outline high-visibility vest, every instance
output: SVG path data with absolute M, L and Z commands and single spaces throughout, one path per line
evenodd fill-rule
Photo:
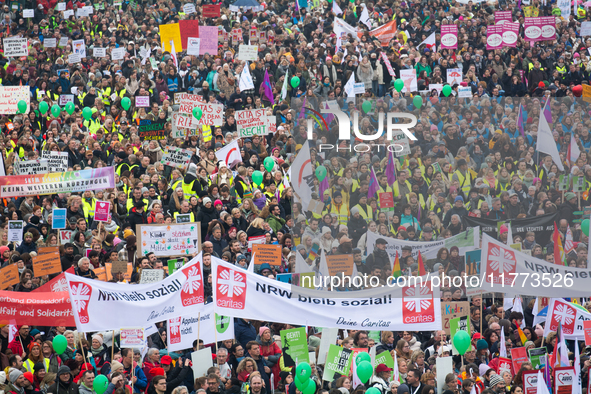
M 110 106 L 110 96 L 112 91 L 110 86 L 106 88 L 101 90 L 102 100 L 102 101 L 105 105 Z
M 567 73 L 567 69 L 565 64 L 563 67 L 560 67 L 557 63 L 556 68 L 556 70 L 561 74 L 565 74 Z
M 82 202 L 83 209 L 85 216 L 86 219 L 90 218 L 88 217 L 94 218 L 94 216 L 96 205 L 96 199 L 92 198 L 92 199 L 91 203 L 87 202 L 85 197 L 84 199 L 83 197 Z
M 358 204 L 354 207 L 358 208 L 360 216 L 369 224 L 373 219 L 373 212 L 371 208 L 371 206 L 366 204 L 367 209 L 366 213 L 364 209 L 360 204 Z
M 348 224 L 349 216 L 349 212 L 345 204 L 341 203 L 339 208 L 335 205 L 337 204 L 331 204 L 331 205 L 329 213 L 332 214 L 336 214 L 338 219 L 339 224 L 346 225 Z
M 28 372 L 34 373 L 34 365 L 36 364 L 29 359 L 27 359 L 27 360 L 23 362 L 23 366 L 25 367 Z M 50 360 L 47 358 L 43 358 L 43 363 L 44 361 L 46 371 L 49 371 L 49 364 Z
M 129 198 L 127 201 L 126 208 L 129 213 L 134 206 L 134 200 L 133 198 Z M 148 199 L 142 198 L 142 200 L 144 203 L 144 210 L 147 210 L 149 203 Z
M 203 141 L 206 142 L 211 141 L 212 137 L 212 131 L 210 126 L 208 125 L 203 125 L 202 128 Z
M 400 180 L 399 182 L 398 180 L 394 182 L 393 187 L 394 197 L 398 197 L 400 195 L 399 184 Z M 412 191 L 412 186 L 408 180 L 406 180 L 405 183 L 408 188 L 409 191 Z
M 239 182 L 243 189 L 243 197 L 239 197 L 241 196 L 237 193 L 236 194 L 236 199 L 238 204 L 240 204 L 242 203 L 242 199 L 246 199 L 251 198 L 253 197 L 252 192 L 249 186 L 245 183 L 241 181 L 239 181 Z
M 46 94 L 50 100 L 55 101 L 53 102 L 58 102 L 59 100 L 59 95 L 55 93 L 49 92 L 51 91 L 46 91 Z
M 182 182 L 181 186 L 183 190 L 185 200 L 189 200 L 191 197 L 195 195 L 195 192 L 192 190 L 194 183 L 197 180 L 194 180 L 190 183 L 188 183 Z
M 100 122 L 98 118 L 96 119 L 92 118 L 89 120 L 84 120 L 83 124 L 88 130 L 90 134 L 94 135 L 99 128 L 100 130 Z
M 423 194 L 421 193 L 417 193 L 418 195 L 417 194 L 418 200 L 419 205 L 420 203 L 420 207 L 424 209 L 426 205 Z M 407 202 L 409 205 L 410 203 L 409 197 L 408 195 L 406 196 Z
M 456 170 L 454 174 L 456 174 L 458 178 L 460 185 L 461 190 L 465 193 L 467 196 L 471 188 L 471 182 L 472 180 L 469 171 L 466 171 L 466 176 L 462 175 L 460 170 Z
M 190 214 L 190 220 L 191 222 L 195 222 L 195 216 L 193 212 L 190 212 L 186 214 Z M 175 212 L 173 216 L 174 216 L 176 222 L 177 215 L 185 215 L 179 212 Z

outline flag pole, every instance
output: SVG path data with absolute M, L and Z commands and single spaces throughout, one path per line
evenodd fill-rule
M 85 365 L 87 362 L 85 355 L 85 352 L 83 346 L 82 339 L 82 335 L 85 333 L 80 333 L 79 335 L 80 349 L 82 353 Z

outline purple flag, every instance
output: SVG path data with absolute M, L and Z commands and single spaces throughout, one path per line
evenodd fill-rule
M 548 123 L 552 128 L 553 120 L 552 122 L 552 117 L 550 105 L 550 99 L 548 99 L 545 104 L 544 109 L 544 115 Z
M 370 177 L 370 182 L 368 192 L 368 199 L 373 198 L 379 189 L 379 184 L 373 168 L 372 166 Z
M 273 93 L 269 77 L 267 70 L 265 70 L 265 74 L 263 83 L 265 96 L 269 99 L 270 103 L 273 105 L 275 104 L 274 99 Z
M 321 201 L 324 202 L 324 193 L 330 186 L 328 180 L 328 176 L 323 179 L 323 180 L 319 185 L 319 192 Z
M 517 126 L 520 132 L 521 136 L 525 137 L 524 136 L 523 119 L 523 117 L 522 106 L 520 102 L 519 106 L 519 110 L 517 120 Z
M 305 115 L 304 114 L 306 106 L 306 96 L 304 96 L 304 100 L 303 101 L 301 110 L 299 114 L 298 119 L 304 118 Z
M 394 155 L 392 151 L 391 150 L 388 154 L 388 161 L 386 171 L 387 178 L 388 180 L 388 184 L 391 186 L 396 180 L 395 164 L 395 160 Z

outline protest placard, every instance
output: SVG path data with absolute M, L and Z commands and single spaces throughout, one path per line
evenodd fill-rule
M 12 38 L 4 38 L 3 41 L 4 57 L 15 57 L 28 56 L 29 52 L 28 49 L 28 42 L 27 38 L 10 37 Z
M 68 62 L 69 64 L 73 64 L 80 63 L 81 61 L 81 56 L 78 54 L 70 54 L 68 57 Z
M 255 61 L 257 61 L 258 57 L 258 46 L 256 45 L 249 45 L 241 44 L 240 46 L 239 44 L 238 60 Z
M 235 116 L 238 132 L 240 138 L 252 137 L 254 135 L 267 135 L 269 131 L 264 118 L 263 118 L 266 114 L 266 109 L 257 109 L 253 110 L 236 111 Z
M 61 94 L 59 98 L 59 106 L 65 106 L 67 103 L 72 102 L 73 104 L 74 100 L 74 95 L 70 94 Z
M 135 100 L 136 107 L 150 107 L 150 97 L 148 96 L 137 96 L 136 95 Z
M 220 4 L 216 4 L 218 5 L 203 5 L 202 8 L 202 16 L 205 18 L 215 18 L 220 17 L 221 10 L 220 8 Z
M 65 208 L 54 208 L 52 212 L 52 229 L 64 229 L 68 226 L 66 226 L 67 220 L 67 209 Z
M 441 307 L 442 327 L 445 331 L 448 336 L 450 335 L 450 320 L 455 319 L 460 317 L 464 317 L 468 316 L 469 312 L 469 302 L 465 301 L 466 302 L 460 301 L 462 302 L 441 302 Z
M 44 49 L 45 48 L 55 48 L 57 45 L 57 39 L 55 38 L 45 38 L 43 42 Z
M 0 269 L 0 289 L 5 289 L 10 286 L 17 284 L 20 280 L 20 274 L 16 263 L 10 264 Z
M 97 201 L 96 204 L 95 208 L 94 221 L 105 222 L 109 220 L 110 215 L 111 203 L 108 201 Z
M 296 329 L 281 330 L 280 335 L 282 347 L 282 354 L 284 365 L 288 367 L 294 366 L 298 363 L 302 362 L 302 360 L 307 362 L 309 358 L 308 353 L 308 348 L 306 331 L 304 327 L 294 328 Z
M 190 37 L 187 40 L 187 54 L 190 55 L 199 56 L 200 50 L 200 38 Z
M 254 244 L 253 247 L 253 254 L 255 255 L 254 264 L 259 265 L 265 263 L 267 263 L 273 266 L 277 266 L 281 265 L 281 245 Z
M 34 18 L 34 9 L 27 9 L 23 10 L 23 17 L 26 18 Z
M 140 284 L 142 284 L 153 283 L 158 282 L 164 279 L 164 271 L 161 269 L 142 269 L 141 271 Z
M 127 266 L 128 262 L 126 261 L 113 261 L 111 265 L 111 273 L 126 272 L 127 270 Z
M 115 48 L 111 50 L 111 56 L 112 60 L 116 61 L 117 60 L 123 60 L 126 52 L 125 48 L 121 47 L 122 48 Z
M 57 246 L 51 246 L 49 247 L 39 247 L 36 254 L 41 255 L 55 253 L 59 253 L 59 247 Z M 74 268 L 72 268 L 72 273 L 74 273 Z
M 55 252 L 53 253 L 41 254 L 36 256 L 32 258 L 33 266 L 34 276 L 39 277 L 62 272 L 59 252 Z
M 189 15 L 196 12 L 195 5 L 195 4 L 190 3 L 186 3 L 183 7 L 185 14 Z
M 337 373 L 343 376 L 348 376 L 351 363 L 353 350 L 332 344 L 330 344 L 323 374 L 322 380 L 330 382 L 333 381 L 334 375 Z
M 191 222 L 191 214 L 189 213 L 185 214 L 177 214 L 175 220 L 176 223 L 187 223 Z
M 157 257 L 162 256 L 184 256 L 199 252 L 201 248 L 200 222 L 186 224 L 142 225 L 137 225 L 137 232 L 138 256 L 143 256 L 153 252 Z
M 93 56 L 99 58 L 106 57 L 106 48 L 93 48 Z
M 30 90 L 28 86 L 0 86 L 0 113 L 5 114 L 16 114 L 18 110 L 18 101 L 24 100 L 27 104 L 27 109 L 26 113 L 30 112 Z
M 212 56 L 217 55 L 218 41 L 218 30 L 217 26 L 199 26 L 200 50 L 200 55 L 208 54 Z
M 61 2 L 57 4 L 57 11 L 65 11 L 66 9 L 66 4 L 65 2 Z
M 137 328 L 121 328 L 120 333 L 120 344 L 121 348 L 142 348 L 145 344 L 146 340 L 143 327 L 139 327 Z
M 348 276 L 352 275 L 353 271 L 353 264 L 354 264 L 352 255 L 335 255 L 333 256 L 326 256 L 326 261 L 329 272 L 331 276 L 337 275 L 343 273 Z
M 49 172 L 49 165 L 47 160 L 42 159 L 38 159 L 39 160 L 18 161 L 14 163 L 14 170 L 17 175 L 29 175 L 44 174 Z
M 161 162 L 166 165 L 173 167 L 184 169 L 188 168 L 190 162 L 193 155 L 192 151 L 171 146 L 166 146 Z
M 59 230 L 59 233 L 60 243 L 64 244 L 70 242 L 71 242 L 72 232 L 71 230 Z
M 9 221 L 8 232 L 8 242 L 22 242 L 23 232 L 23 221 L 19 220 L 11 220 Z
M 161 119 L 153 121 L 148 119 L 142 119 L 138 128 L 138 135 L 141 141 L 148 140 L 162 140 L 168 138 L 164 129 L 166 121 Z
M 66 37 L 60 37 L 59 43 L 58 46 L 63 48 L 64 47 L 68 44 L 69 39 L 66 35 Z M 64 18 L 66 19 L 65 16 Z
M 68 169 L 68 152 L 60 152 L 44 150 L 43 149 L 41 158 L 48 162 L 48 165 L 52 172 L 66 172 Z

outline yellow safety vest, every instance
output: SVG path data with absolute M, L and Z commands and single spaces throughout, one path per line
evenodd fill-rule
M 251 198 L 253 197 L 252 192 L 249 186 L 245 183 L 241 181 L 239 181 L 239 182 L 243 189 L 243 197 L 239 197 L 241 196 L 237 193 L 236 194 L 236 199 L 238 204 L 240 204 L 242 203 L 242 199 L 246 199 Z
M 134 206 L 133 198 L 129 198 L 127 201 L 126 207 L 129 213 L 131 210 Z M 144 203 L 144 210 L 147 210 L 149 203 L 148 199 L 142 198 L 142 200 Z
M 193 212 L 190 212 L 186 214 L 190 214 L 190 220 L 191 222 L 195 222 L 195 216 Z M 175 212 L 173 216 L 174 216 L 176 222 L 177 215 L 186 215 L 179 212 Z
M 471 188 L 471 182 L 472 180 L 470 176 L 470 172 L 466 170 L 466 176 L 462 175 L 460 170 L 456 170 L 454 174 L 456 174 L 458 178 L 460 185 L 461 190 L 463 191 L 466 196 L 469 192 Z
M 86 219 L 90 218 L 94 218 L 94 216 L 96 205 L 96 199 L 92 198 L 92 202 L 91 203 L 87 202 L 85 198 L 83 198 L 82 201 L 83 209 L 85 216 Z
M 369 224 L 373 219 L 373 212 L 370 205 L 366 204 L 367 209 L 367 213 L 365 211 L 360 204 L 358 204 L 354 207 L 358 208 L 360 216 Z
M 183 190 L 185 200 L 189 200 L 191 197 L 195 195 L 195 192 L 192 190 L 194 183 L 197 180 L 193 180 L 192 182 L 188 184 L 184 182 L 182 182 L 181 186 Z
M 211 141 L 212 137 L 212 131 L 210 126 L 208 125 L 203 125 L 202 128 L 203 141 L 206 142 Z
M 399 183 L 401 181 L 395 181 L 393 185 L 394 198 L 400 196 Z M 412 191 L 412 186 L 408 180 L 406 180 L 405 183 L 407 186 L 409 191 Z
M 35 362 L 34 364 L 31 360 L 27 359 L 27 360 L 23 362 L 23 366 L 25 367 L 28 372 L 35 373 L 34 368 Z M 50 360 L 47 358 L 43 358 L 43 363 L 44 361 L 46 371 L 49 371 L 49 364 Z
M 110 99 L 111 91 L 111 87 L 107 87 L 107 88 L 101 90 L 102 100 L 102 101 L 105 105 L 110 106 Z
M 329 213 L 332 214 L 336 214 L 338 219 L 339 224 L 346 225 L 348 224 L 349 216 L 349 212 L 345 204 L 341 203 L 339 208 L 335 205 L 337 204 L 331 204 L 331 205 Z

